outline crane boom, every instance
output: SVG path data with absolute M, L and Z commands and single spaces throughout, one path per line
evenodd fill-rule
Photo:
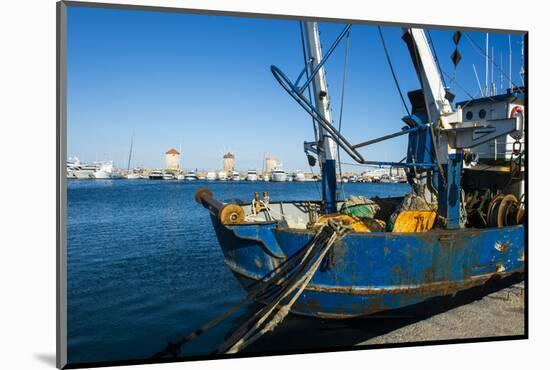
M 437 124 L 440 120 L 443 127 L 448 129 L 448 118 L 453 112 L 452 106 L 447 97 L 447 93 L 440 74 L 434 57 L 423 29 L 413 28 L 403 29 L 403 36 L 408 48 L 419 80 L 421 85 L 427 110 L 428 121 Z

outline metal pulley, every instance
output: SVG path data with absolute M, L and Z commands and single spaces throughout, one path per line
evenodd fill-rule
M 505 194 L 497 194 L 491 201 L 488 207 L 487 216 L 487 225 L 490 227 L 501 227 L 517 225 L 523 222 L 524 213 L 524 209 L 522 205 L 518 200 L 515 195 L 511 194 L 503 195 Z

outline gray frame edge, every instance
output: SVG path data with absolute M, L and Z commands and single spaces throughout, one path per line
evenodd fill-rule
M 522 35 L 528 32 L 528 30 L 491 28 L 464 26 L 421 23 L 414 23 L 379 20 L 371 20 L 347 18 L 346 19 L 317 16 L 303 16 L 291 14 L 267 13 L 259 13 L 240 11 L 231 11 L 215 9 L 187 8 L 183 7 L 163 6 L 126 4 L 118 3 L 86 2 L 75 0 L 64 0 L 63 3 L 67 6 L 87 8 L 95 8 L 146 11 L 151 11 L 173 13 L 195 14 L 202 15 L 231 16 L 261 19 L 296 20 L 326 22 L 378 26 L 385 26 L 415 28 L 423 28 L 455 31 L 455 30 L 479 32 L 504 33 L 518 35 Z
M 67 365 L 67 241 L 66 224 L 67 220 L 66 163 L 66 149 L 67 107 L 67 62 L 66 58 L 67 40 L 67 5 L 62 1 L 56 3 L 56 112 L 56 174 L 57 178 L 56 187 L 57 206 L 56 219 L 56 225 L 57 231 L 56 244 L 56 367 L 61 369 Z

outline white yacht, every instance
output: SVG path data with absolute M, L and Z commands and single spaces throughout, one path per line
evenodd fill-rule
M 75 178 L 80 179 L 89 179 L 93 178 L 93 173 L 97 170 L 97 166 L 92 164 L 92 165 L 88 164 L 84 164 L 82 165 L 81 165 L 77 168 L 73 170 L 73 174 Z
M 164 172 L 162 178 L 164 180 L 175 180 L 176 178 L 176 176 L 172 173 L 168 172 Z
M 125 178 L 129 180 L 139 179 L 141 178 L 141 174 L 137 172 L 133 172 L 133 171 L 126 174 Z
M 264 173 L 262 177 L 263 181 L 265 182 L 269 182 L 270 180 L 270 175 L 268 173 Z
M 219 171 L 217 175 L 218 180 L 222 181 L 226 181 L 227 179 L 227 173 L 224 171 Z
M 216 174 L 216 173 L 211 171 L 209 172 L 208 172 L 206 176 L 206 180 L 211 181 L 213 181 L 217 179 Z
M 66 176 L 68 179 L 71 178 L 76 178 L 75 171 L 76 171 L 81 168 L 79 167 L 81 166 L 80 161 L 76 156 L 72 157 L 69 157 L 69 158 L 66 163 Z
M 278 182 L 286 182 L 287 180 L 287 175 L 285 171 L 283 169 L 281 164 L 279 164 L 272 170 L 271 175 L 271 181 Z
M 179 173 L 181 174 L 178 174 L 176 178 L 181 181 L 181 180 L 185 180 L 185 175 L 183 173 Z
M 256 181 L 258 180 L 258 176 L 257 171 L 253 169 L 249 169 L 247 173 L 246 180 L 249 181 Z
M 301 182 L 307 181 L 306 180 L 305 175 L 302 170 L 296 170 L 293 176 L 294 180 L 294 181 Z
M 112 161 L 109 161 L 105 162 L 100 162 L 98 167 L 96 171 L 92 173 L 92 177 L 96 179 L 110 179 L 112 178 L 113 170 L 113 163 Z
M 150 180 L 162 180 L 163 178 L 163 171 L 159 170 L 154 170 L 150 172 L 149 177 Z
M 198 178 L 195 171 L 191 170 L 185 174 L 185 178 L 183 178 L 187 181 L 194 181 L 198 180 Z
M 240 181 L 241 179 L 239 173 L 237 171 L 233 171 L 231 178 L 232 181 Z

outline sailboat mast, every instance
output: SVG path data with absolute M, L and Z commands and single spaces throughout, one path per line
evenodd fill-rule
M 132 133 L 130 149 L 129 154 L 127 167 L 127 171 L 131 170 L 130 169 L 131 160 L 132 156 L 133 147 L 134 133 Z
M 336 212 L 337 208 L 336 189 L 336 144 L 330 135 L 328 135 L 322 127 L 318 124 L 319 136 L 321 138 L 320 157 L 322 176 L 323 200 L 325 207 L 325 213 L 331 213 Z M 312 82 L 313 91 L 316 107 L 326 121 L 332 123 L 332 118 L 325 71 L 322 66 L 315 75 Z M 310 67 L 313 71 L 322 60 L 322 53 L 318 26 L 317 22 L 304 22 L 308 53 L 310 58 L 311 63 Z

